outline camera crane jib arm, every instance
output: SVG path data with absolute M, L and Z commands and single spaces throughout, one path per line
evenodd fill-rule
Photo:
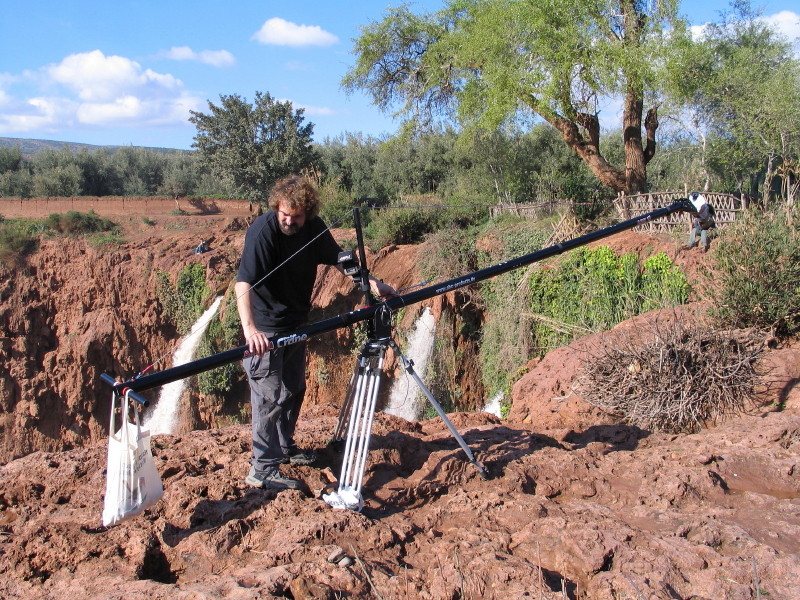
M 488 279 L 567 251 L 676 212 L 697 213 L 696 209 L 688 199 L 680 199 L 671 205 L 619 223 L 483 269 L 392 298 L 380 303 L 315 322 L 286 335 L 275 336 L 269 340 L 276 348 L 300 342 L 312 337 L 375 318 L 377 313 L 396 310 L 471 284 Z M 115 393 L 124 394 L 129 391 L 130 397 L 143 404 L 148 404 L 147 399 L 137 393 L 150 389 L 240 360 L 248 354 L 247 344 L 168 369 L 121 382 L 105 372 L 100 378 L 114 389 Z M 362 273 L 361 286 L 368 292 L 367 275 Z M 362 258 L 362 269 L 365 269 L 362 243 L 359 239 Z

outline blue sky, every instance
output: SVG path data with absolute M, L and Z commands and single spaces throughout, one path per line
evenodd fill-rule
M 401 4 L 384 0 L 292 0 L 34 0 L 27 2 L 0 0 L 0 137 L 47 139 L 103 145 L 131 145 L 189 149 L 196 130 L 187 120 L 190 110 L 208 111 L 208 101 L 218 104 L 221 95 L 238 94 L 251 102 L 257 90 L 305 109 L 306 122 L 313 122 L 316 141 L 348 132 L 376 136 L 395 133 L 399 122 L 380 112 L 364 94 L 346 95 L 340 88 L 341 78 L 353 64 L 352 45 L 362 26 L 381 19 L 387 6 Z M 800 13 L 795 0 L 753 1 L 791 40 L 800 37 Z M 729 4 L 723 0 L 683 3 L 683 12 L 697 27 L 717 17 Z M 435 11 L 444 5 L 443 0 L 414 0 L 409 3 L 416 12 Z

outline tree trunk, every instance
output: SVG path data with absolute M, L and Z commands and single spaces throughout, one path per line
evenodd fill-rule
M 606 159 L 600 154 L 598 145 L 590 141 L 586 141 L 582 135 L 576 123 L 565 118 L 561 118 L 550 122 L 560 132 L 565 143 L 580 157 L 602 184 L 617 192 L 626 192 L 625 176 L 622 171 L 610 165 Z
M 642 122 L 643 102 L 640 96 L 629 90 L 624 101 L 623 120 L 623 138 L 625 161 L 625 194 L 635 194 L 647 191 L 646 161 L 642 145 Z

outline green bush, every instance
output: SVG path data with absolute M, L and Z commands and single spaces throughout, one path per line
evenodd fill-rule
M 800 209 L 785 206 L 767 213 L 749 213 L 746 218 L 721 231 L 718 243 L 713 246 L 713 255 L 717 266 L 712 276 L 713 282 L 711 286 L 715 307 L 712 313 L 718 325 L 727 328 L 741 328 L 754 327 L 773 330 L 777 336 L 790 336 L 800 331 Z
M 530 266 L 524 269 L 516 269 L 481 283 L 480 294 L 486 317 L 482 331 L 479 350 L 483 383 L 488 395 L 493 396 L 501 390 L 507 397 L 512 376 L 529 360 L 534 341 L 531 335 L 530 313 L 523 308 L 529 304 L 529 287 L 524 283 L 538 267 Z M 512 217 L 504 217 L 481 228 L 482 247 L 487 248 L 479 254 L 479 266 L 483 268 L 539 250 L 546 241 L 548 234 L 538 223 Z
M 488 315 L 481 344 L 481 352 L 484 383 L 490 395 L 507 389 L 515 373 L 535 354 L 544 355 L 551 349 L 565 345 L 578 337 L 610 328 L 624 320 L 648 310 L 686 303 L 690 289 L 684 275 L 663 252 L 650 257 L 640 265 L 637 255 L 629 253 L 618 256 L 606 245 L 593 248 L 579 248 L 564 255 L 560 260 L 533 265 L 524 271 L 514 271 L 492 280 L 481 289 Z M 528 243 L 527 252 L 535 251 Z M 518 247 L 514 255 L 523 254 Z
M 364 206 L 345 190 L 339 187 L 328 185 L 321 190 L 325 199 L 321 204 L 319 215 L 330 228 L 354 228 L 353 208 L 360 205 L 359 216 L 362 228 L 366 228 L 371 221 L 374 211 Z
M 34 251 L 38 244 L 38 240 L 30 223 L 18 220 L 3 220 L 0 220 L 0 261 L 5 263 L 14 261 L 19 257 L 30 253 Z
M 410 244 L 422 242 L 426 234 L 434 232 L 438 227 L 438 215 L 435 210 L 418 207 L 403 207 L 395 206 L 379 210 L 373 217 L 370 223 L 364 230 L 365 237 L 373 248 L 380 248 L 393 244 Z
M 201 315 L 203 311 L 203 304 L 209 293 L 205 278 L 205 267 L 200 263 L 190 263 L 184 267 L 180 273 L 174 286 L 168 273 L 161 271 L 156 271 L 157 283 L 157 294 L 167 317 L 174 323 L 180 335 L 184 335 L 190 331 L 193 324 Z
M 83 213 L 76 211 L 69 211 L 66 213 L 54 213 L 50 215 L 45 222 L 48 227 L 56 232 L 69 235 L 79 235 L 84 234 L 110 231 L 116 228 L 116 224 L 109 220 L 101 217 L 92 211 L 87 213 Z
M 199 357 L 206 357 L 238 346 L 242 344 L 241 326 L 236 304 L 236 295 L 231 291 L 223 301 L 221 311 L 222 318 L 212 320 L 200 344 L 198 353 Z M 239 360 L 201 373 L 197 375 L 198 390 L 202 393 L 208 395 L 221 395 L 231 390 L 236 379 L 244 373 Z
M 606 245 L 593 248 L 582 248 L 570 251 L 556 267 L 536 271 L 530 279 L 531 293 L 530 311 L 539 317 L 534 326 L 534 336 L 542 349 L 566 345 L 579 334 L 606 330 L 624 320 L 652 309 L 680 305 L 688 300 L 689 286 L 685 276 L 663 252 L 646 259 L 640 269 L 637 256 L 631 252 L 618 256 Z
M 90 239 L 90 244 L 95 247 L 100 247 L 109 248 L 113 246 L 119 246 L 125 241 L 121 231 L 117 229 L 114 229 L 110 231 L 94 234 Z
M 425 246 L 425 251 L 419 254 L 419 268 L 423 278 L 427 281 L 433 282 L 450 279 L 472 272 L 479 268 L 479 255 L 475 245 L 476 232 L 472 229 L 449 228 L 438 231 L 430 235 Z

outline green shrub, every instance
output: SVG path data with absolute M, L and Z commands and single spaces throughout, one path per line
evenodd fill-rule
M 201 315 L 203 311 L 203 304 L 209 293 L 205 278 L 205 267 L 199 263 L 190 263 L 184 267 L 180 273 L 174 286 L 168 273 L 161 271 L 156 271 L 157 285 L 157 294 L 167 317 L 175 324 L 176 328 L 181 335 L 188 333 L 194 323 Z
M 481 344 L 483 380 L 489 394 L 507 390 L 516 372 L 535 354 L 544 355 L 551 349 L 565 345 L 578 337 L 610 328 L 624 320 L 651 309 L 678 305 L 688 300 L 689 287 L 685 276 L 663 253 L 652 256 L 640 266 L 637 255 L 629 253 L 618 256 L 606 245 L 593 248 L 578 248 L 564 255 L 559 260 L 532 265 L 526 270 L 517 270 L 489 281 L 481 290 L 487 313 Z M 510 255 L 515 256 L 536 250 L 529 241 Z
M 710 287 L 715 304 L 712 313 L 718 325 L 727 328 L 741 328 L 754 327 L 773 330 L 777 336 L 790 336 L 800 331 L 800 209 L 785 206 L 766 213 L 749 213 L 746 218 L 723 230 L 712 252 L 717 266 L 712 276 L 713 282 Z
M 95 247 L 108 247 L 121 245 L 124 241 L 124 238 L 121 232 L 117 228 L 110 231 L 94 234 L 90 239 L 90 244 Z
M 637 256 L 631 252 L 618 256 L 606 245 L 593 248 L 581 248 L 569 252 L 557 266 L 538 270 L 531 276 L 531 312 L 540 317 L 534 325 L 534 337 L 542 349 L 565 345 L 579 334 L 606 330 L 624 320 L 651 309 L 680 305 L 688 300 L 689 286 L 685 276 L 663 252 L 646 259 L 640 269 Z
M 419 268 L 424 280 L 433 282 L 450 279 L 472 272 L 479 268 L 479 255 L 475 245 L 476 232 L 472 229 L 449 228 L 440 230 L 430 235 L 425 246 L 425 251 L 419 254 Z
M 2 220 L 0 223 L 0 262 L 6 263 L 15 261 L 19 257 L 31 253 L 37 248 L 38 240 L 30 224 L 24 221 L 14 220 Z
M 50 215 L 45 222 L 48 227 L 56 232 L 69 235 L 79 235 L 83 234 L 110 231 L 116 228 L 116 224 L 109 220 L 101 217 L 92 211 L 87 213 L 83 213 L 76 211 L 69 211 L 66 213 L 54 213 Z
M 640 312 L 644 312 L 662 307 L 675 306 L 685 303 L 689 295 L 690 287 L 684 273 L 675 266 L 665 253 L 661 252 L 644 260 L 642 276 L 642 292 L 643 299 Z
M 223 318 L 212 320 L 199 346 L 198 356 L 205 357 L 236 347 L 242 344 L 241 326 L 236 304 L 235 293 L 231 292 L 223 301 L 220 312 Z M 208 395 L 221 395 L 231 390 L 236 379 L 244 373 L 239 360 L 201 373 L 197 375 L 198 390 L 202 393 Z
M 438 227 L 438 215 L 435 210 L 418 207 L 402 207 L 396 206 L 379 210 L 373 217 L 370 223 L 364 230 L 364 235 L 373 248 L 380 248 L 393 244 L 409 244 L 422 242 L 426 234 L 434 232 Z
M 529 287 L 523 283 L 539 267 L 531 266 L 524 269 L 517 269 L 485 281 L 480 285 L 480 295 L 486 316 L 486 321 L 482 329 L 479 350 L 483 383 L 488 395 L 492 396 L 501 391 L 509 398 L 508 389 L 513 375 L 529 360 L 534 341 L 531 335 L 530 313 L 523 308 L 529 304 Z M 546 241 L 548 233 L 537 223 L 517 218 L 504 217 L 483 227 L 480 234 L 487 244 L 480 244 L 486 249 L 479 254 L 479 267 L 483 268 L 539 250 Z

